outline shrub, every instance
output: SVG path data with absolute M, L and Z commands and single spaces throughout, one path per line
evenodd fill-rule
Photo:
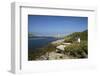
M 33 49 L 29 51 L 28 52 L 28 60 L 35 60 L 39 58 L 43 55 L 45 55 L 45 54 L 56 50 L 56 46 L 53 45 L 53 44 L 49 44 L 41 48 Z
M 64 41 L 64 42 L 71 43 L 73 42 L 73 39 L 70 37 L 66 37 Z
M 87 43 L 85 42 L 81 42 L 83 43 L 78 43 L 76 44 L 74 43 L 65 47 L 65 54 L 75 57 L 80 58 L 86 58 L 88 53 L 86 52 L 88 52 L 87 47 Z
M 88 45 L 87 41 L 82 41 L 80 44 L 80 46 L 84 51 L 87 55 L 88 53 Z

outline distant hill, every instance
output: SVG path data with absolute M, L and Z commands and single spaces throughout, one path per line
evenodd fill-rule
M 29 32 L 28 34 L 28 38 L 55 38 L 52 36 L 42 36 L 36 35 L 32 33 Z
M 29 32 L 28 33 L 28 37 L 34 37 L 33 33 Z
M 81 32 L 75 32 L 66 36 L 57 36 L 59 35 L 55 36 L 38 36 L 30 32 L 28 33 L 28 37 L 30 38 L 34 38 L 37 37 L 35 38 L 42 37 L 46 37 L 44 38 L 49 37 L 61 38 L 70 39 L 74 41 L 75 41 L 79 36 L 81 40 L 88 40 L 88 30 L 85 30 Z

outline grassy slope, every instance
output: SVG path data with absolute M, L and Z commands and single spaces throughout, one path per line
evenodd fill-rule
M 69 41 L 67 42 L 72 42 L 77 40 L 77 37 L 81 37 L 79 38 L 83 41 L 87 41 L 88 39 L 88 30 L 86 30 L 82 32 L 75 32 L 65 37 L 64 38 L 66 42 Z
M 86 30 L 82 32 L 76 32 L 69 35 L 65 37 L 65 42 L 72 42 L 72 44 L 68 46 L 65 47 L 65 52 L 68 56 L 69 55 L 79 58 L 87 58 L 88 54 L 88 30 Z M 75 42 L 77 41 L 77 37 L 80 37 L 81 41 L 80 43 Z

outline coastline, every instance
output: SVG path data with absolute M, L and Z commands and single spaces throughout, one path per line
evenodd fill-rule
M 59 39 L 57 40 L 50 43 L 52 44 L 56 44 L 64 42 L 65 39 Z

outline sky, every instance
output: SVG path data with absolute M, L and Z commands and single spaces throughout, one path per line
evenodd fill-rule
M 83 17 L 69 16 L 52 16 L 48 15 L 50 16 L 44 15 L 28 15 L 28 32 L 35 34 L 34 35 L 49 36 L 57 35 L 58 34 L 63 35 L 67 35 L 74 32 L 80 32 L 86 30 L 88 25 L 88 17 Z

